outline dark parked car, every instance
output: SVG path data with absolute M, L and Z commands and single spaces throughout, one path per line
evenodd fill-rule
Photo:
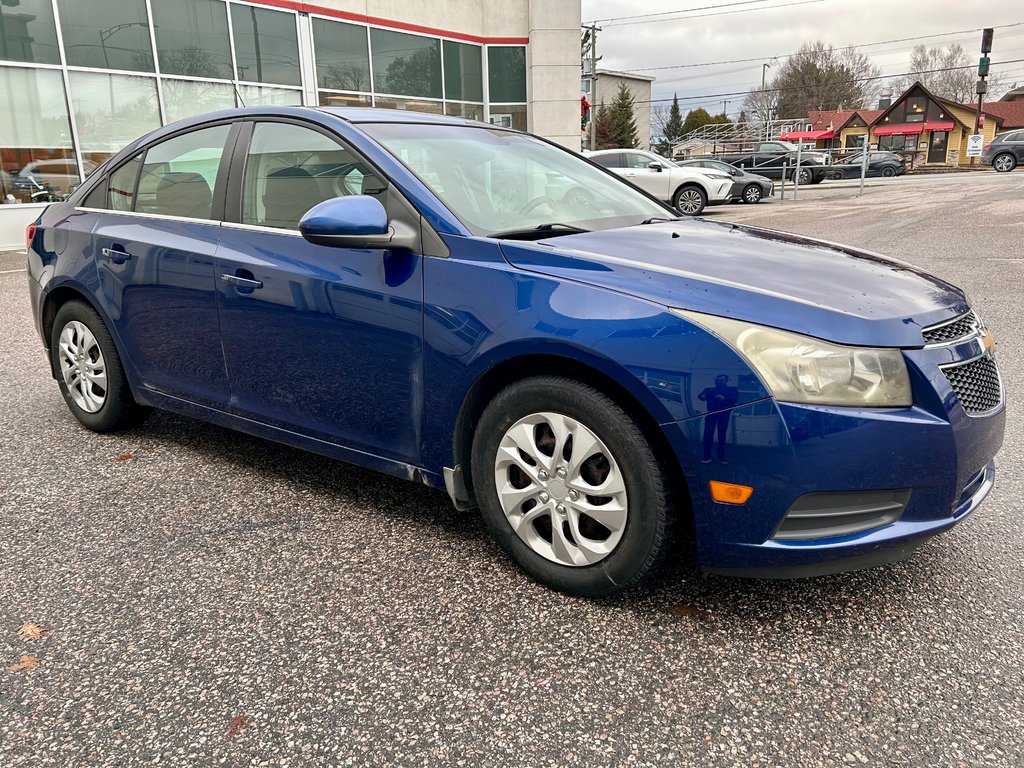
M 769 197 L 773 195 L 774 183 L 766 177 L 751 173 L 718 160 L 701 159 L 677 161 L 677 165 L 684 167 L 695 167 L 727 174 L 734 179 L 730 194 L 732 200 L 748 203 L 757 203 L 764 197 Z
M 634 585 L 670 557 L 674 532 L 694 534 L 697 560 L 708 571 L 743 576 L 804 577 L 896 561 L 974 511 L 992 488 L 1006 410 L 991 337 L 960 289 L 898 261 L 775 231 L 676 216 L 668 206 L 568 150 L 530 135 L 477 122 L 396 110 L 265 107 L 218 112 L 169 125 L 135 141 L 97 170 L 68 200 L 49 205 L 26 231 L 31 309 L 61 395 L 81 425 L 101 433 L 138 425 L 156 406 L 448 491 L 457 508 L 478 508 L 497 541 L 522 568 L 541 582 L 577 595 L 604 595 Z
M 869 177 L 893 177 L 902 175 L 906 173 L 906 160 L 901 154 L 883 151 L 872 151 L 869 155 L 865 175 Z M 833 179 L 857 178 L 861 176 L 864 156 L 862 152 L 844 158 L 838 159 L 830 166 L 832 171 L 829 177 Z
M 828 177 L 830 157 L 826 154 L 812 149 L 798 149 L 797 145 L 786 141 L 763 141 L 741 150 L 713 154 L 708 159 L 717 159 L 736 167 L 741 167 L 774 180 L 781 180 L 785 171 L 787 179 L 798 180 L 801 185 L 819 183 Z M 797 159 L 799 155 L 800 169 L 797 173 Z
M 997 134 L 992 141 L 983 148 L 982 163 L 993 166 L 997 172 L 1008 172 L 1013 170 L 1024 161 L 1024 130 L 1016 130 Z

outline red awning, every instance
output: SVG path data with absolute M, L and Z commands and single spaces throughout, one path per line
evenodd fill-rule
M 955 124 L 951 121 L 945 122 L 932 122 L 930 121 L 925 123 L 924 130 L 935 131 L 949 131 L 953 130 Z
M 822 139 L 829 139 L 834 137 L 834 130 L 820 130 L 818 131 L 804 131 L 782 132 L 780 135 L 780 140 L 797 139 L 811 139 L 815 140 Z
M 913 124 L 906 124 L 884 125 L 877 127 L 874 132 L 876 136 L 891 135 L 904 135 L 919 134 L 923 131 L 925 127 L 923 123 L 917 123 Z

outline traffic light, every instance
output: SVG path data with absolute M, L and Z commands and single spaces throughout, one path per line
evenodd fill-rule
M 984 28 L 981 47 L 981 54 L 987 54 L 991 52 L 994 30 L 993 28 Z
M 988 76 L 990 67 L 990 59 L 988 56 L 984 56 L 979 59 L 979 63 L 978 72 L 979 76 L 983 78 Z

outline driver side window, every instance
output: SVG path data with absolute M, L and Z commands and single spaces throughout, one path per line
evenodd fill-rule
M 243 185 L 241 222 L 247 224 L 297 230 L 299 220 L 311 208 L 323 201 L 334 197 L 365 194 L 374 196 L 386 207 L 387 184 L 372 172 L 360 158 L 333 139 L 313 129 L 289 123 L 264 122 L 256 124 L 246 158 Z
M 650 163 L 654 161 L 650 158 L 637 152 L 626 152 L 624 155 L 626 160 L 625 167 L 635 169 L 647 169 Z

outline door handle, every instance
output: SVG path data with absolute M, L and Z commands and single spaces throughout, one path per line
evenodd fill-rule
M 124 264 L 128 259 L 133 258 L 131 254 L 122 249 L 116 248 L 107 248 L 105 247 L 101 249 L 101 254 L 115 264 Z
M 636 177 L 637 175 L 635 172 L 633 173 L 628 173 L 624 174 L 625 176 L 629 178 Z
M 222 274 L 221 278 L 224 282 L 236 287 L 239 293 L 250 293 L 255 290 L 263 288 L 263 282 L 252 278 L 250 273 L 246 270 L 238 270 L 251 276 L 247 277 L 242 274 Z

